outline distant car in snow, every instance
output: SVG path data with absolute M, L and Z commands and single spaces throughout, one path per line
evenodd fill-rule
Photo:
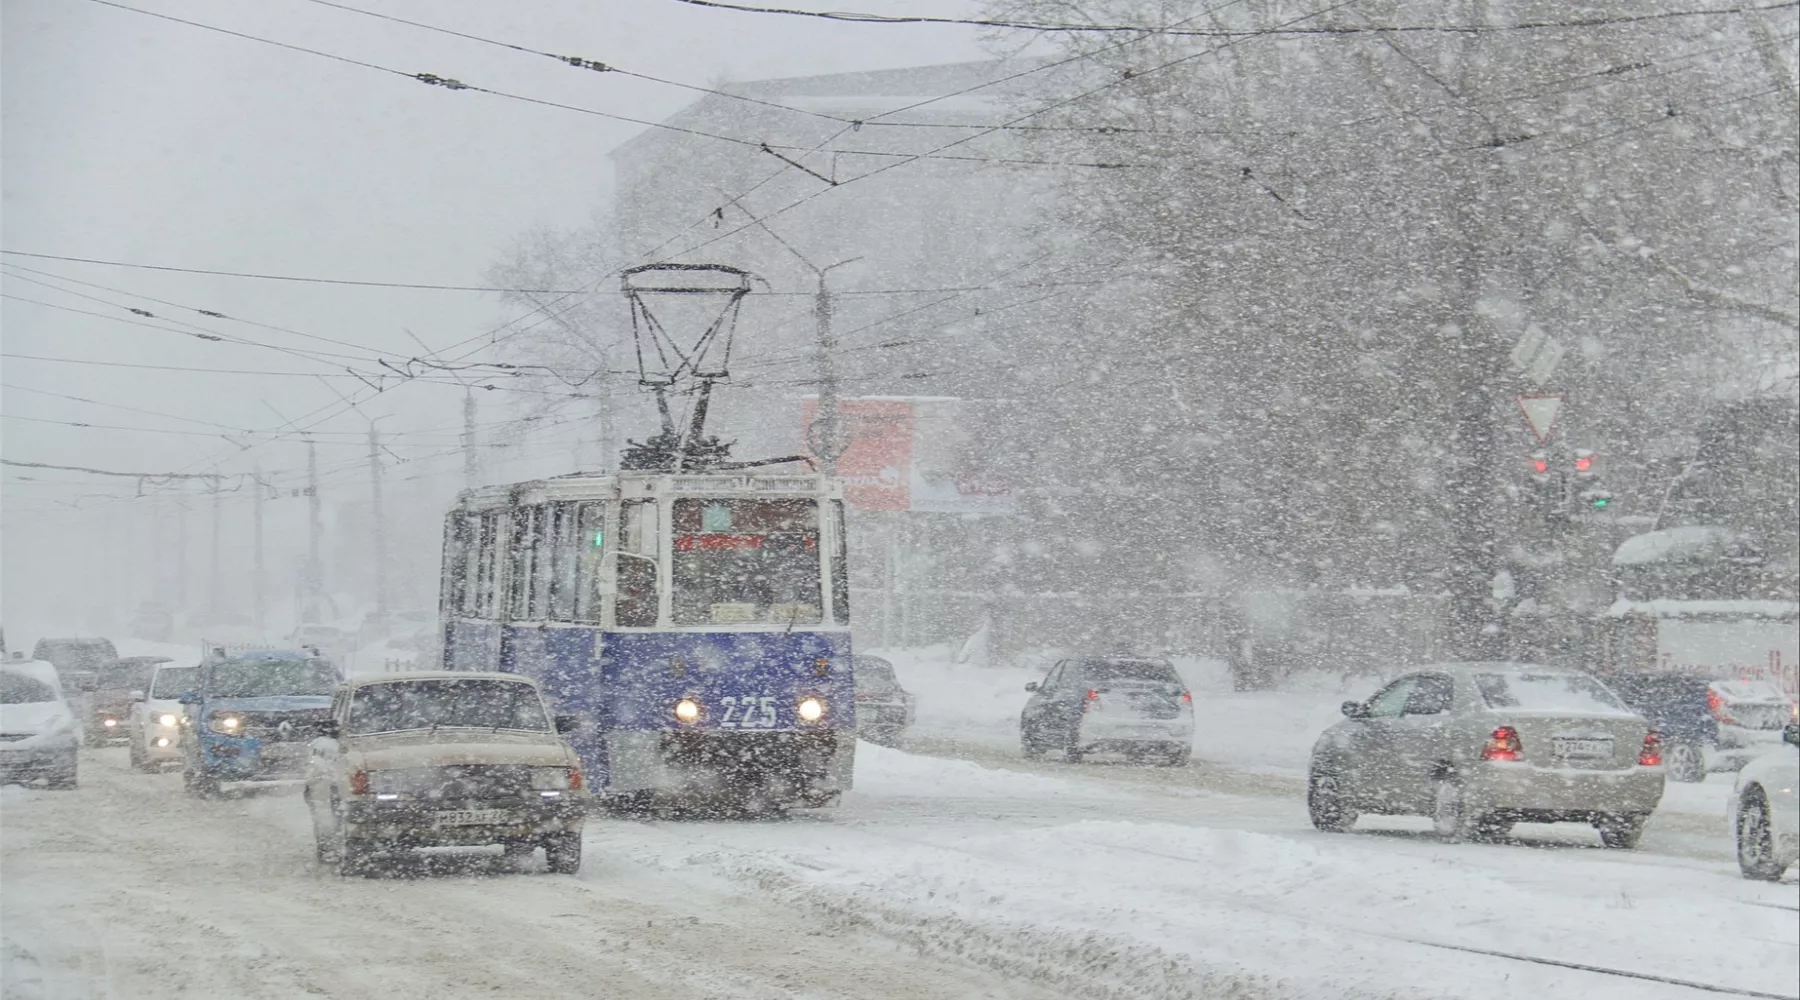
M 509 856 L 524 858 L 543 846 L 550 871 L 569 874 L 579 870 L 587 790 L 576 753 L 558 735 L 574 726 L 574 716 L 552 719 L 535 683 L 516 674 L 469 672 L 421 672 L 353 680 L 338 689 L 324 735 L 312 743 L 304 796 L 311 813 L 319 859 L 350 875 L 372 868 L 383 854 L 421 847 L 502 845 Z
M 133 637 L 150 642 L 166 643 L 172 639 L 174 630 L 174 614 L 166 605 L 147 601 L 140 604 L 134 613 L 130 626 L 130 633 Z
M 877 742 L 891 742 L 914 722 L 914 697 L 898 683 L 892 663 L 883 658 L 869 655 L 855 655 L 852 659 L 854 676 L 857 728 L 861 737 Z
M 1800 724 L 1789 722 L 1782 731 L 1785 745 L 1772 748 L 1748 763 L 1738 774 L 1731 800 L 1731 818 L 1736 837 L 1738 859 L 1741 872 L 1748 878 L 1771 881 L 1779 879 L 1787 868 L 1800 859 Z
M 1596 678 L 1576 671 L 1516 663 L 1460 663 L 1425 667 L 1389 683 L 1367 700 L 1343 703 L 1344 720 L 1326 730 L 1313 748 L 1308 781 L 1308 806 L 1313 825 L 1329 833 L 1347 830 L 1362 813 L 1430 816 L 1439 835 L 1452 840 L 1503 837 L 1516 822 L 1585 822 L 1596 826 L 1606 847 L 1636 847 L 1646 820 L 1660 802 L 1665 782 L 1661 736 Z
M 1054 665 L 1043 681 L 1025 685 L 1031 695 L 1021 715 L 1021 745 L 1026 757 L 1037 757 L 1058 748 L 1073 763 L 1094 752 L 1123 752 L 1136 759 L 1153 755 L 1162 763 L 1175 766 L 1185 765 L 1191 757 L 1194 722 L 1191 693 L 1167 660 L 1132 657 L 1088 657 L 1063 660 Z
M 1663 736 L 1665 765 L 1670 779 L 1686 782 L 1700 782 L 1709 771 L 1735 770 L 1780 741 L 1781 726 L 1790 714 L 1790 705 L 1773 684 L 1759 681 L 1713 681 L 1681 673 L 1633 672 L 1605 676 L 1606 685 L 1654 725 Z
M 73 789 L 77 786 L 80 727 L 74 711 L 64 695 L 57 669 L 48 662 L 24 659 L 22 650 L 0 664 L 0 783 L 25 782 L 43 779 L 51 789 Z
M 185 710 L 178 700 L 182 694 L 198 690 L 198 666 L 164 662 L 155 666 L 146 685 L 135 693 L 126 721 L 131 764 L 140 770 L 157 771 L 165 762 L 181 760 Z
M 211 656 L 200 665 L 195 688 L 180 695 L 189 722 L 182 741 L 184 786 L 201 797 L 213 796 L 228 782 L 275 782 L 300 778 L 306 766 L 307 743 L 318 735 L 341 677 L 332 663 L 306 650 L 261 650 Z
M 129 714 L 135 695 L 143 693 L 156 664 L 169 661 L 167 657 L 149 656 L 121 657 L 96 672 L 94 686 L 88 694 L 84 716 L 86 731 L 85 742 L 91 746 L 103 746 L 127 741 Z
M 112 642 L 104 638 L 52 638 L 38 640 L 31 659 L 51 663 L 56 669 L 63 689 L 68 692 L 91 690 L 99 670 L 117 660 L 118 654 Z

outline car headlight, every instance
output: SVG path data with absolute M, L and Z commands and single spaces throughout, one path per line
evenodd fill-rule
M 683 698 L 674 705 L 673 712 L 678 721 L 685 724 L 691 724 L 697 722 L 701 718 L 702 712 L 701 706 L 696 700 L 689 698 Z
M 562 767 L 538 767 L 531 771 L 531 786 L 533 790 L 544 791 L 564 791 L 576 786 L 571 778 L 571 769 Z
M 825 705 L 822 699 L 808 696 L 799 702 L 796 709 L 797 716 L 801 721 L 810 723 L 819 721 L 825 715 Z
M 216 712 L 209 717 L 209 728 L 216 733 L 229 736 L 243 736 L 244 729 L 243 718 L 238 714 L 226 712 Z
M 114 728 L 118 725 L 118 721 L 116 718 L 108 717 L 104 717 L 102 721 L 102 726 L 106 728 Z
M 178 717 L 172 713 L 163 713 L 157 717 L 157 724 L 164 727 L 176 727 L 179 721 Z

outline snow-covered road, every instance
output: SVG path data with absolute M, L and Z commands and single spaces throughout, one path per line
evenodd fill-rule
M 298 997 L 947 997 L 1555 997 L 1647 1000 L 1721 993 L 1476 953 L 1499 952 L 1717 986 L 1747 995 L 1793 996 L 1800 976 L 1800 892 L 1738 879 L 1721 830 L 1707 852 L 1704 815 L 1669 813 L 1696 829 L 1648 835 L 1642 852 L 1603 852 L 1577 829 L 1544 829 L 1503 845 L 1442 845 L 1400 819 L 1377 831 L 1329 837 L 1309 830 L 1300 804 L 1280 783 L 1210 791 L 1208 772 L 954 760 L 863 745 L 857 790 L 840 809 L 769 822 L 649 821 L 596 817 L 587 834 L 587 865 L 578 877 L 512 872 L 488 855 L 388 878 L 342 879 L 313 865 L 304 809 L 292 793 L 200 802 L 183 796 L 177 776 L 132 774 L 118 749 L 89 753 L 79 792 L 0 789 L 5 993 L 10 998 Z

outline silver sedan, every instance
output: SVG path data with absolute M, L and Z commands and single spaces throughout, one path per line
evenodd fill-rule
M 1344 703 L 1345 720 L 1326 730 L 1315 744 L 1309 769 L 1308 804 L 1313 825 L 1324 831 L 1346 831 L 1362 813 L 1430 816 L 1439 835 L 1449 839 L 1500 837 L 1516 822 L 1583 822 L 1595 825 L 1606 847 L 1633 848 L 1664 791 L 1660 736 L 1597 679 L 1576 671 L 1516 663 L 1460 663 L 1421 668 L 1386 685 L 1367 701 Z

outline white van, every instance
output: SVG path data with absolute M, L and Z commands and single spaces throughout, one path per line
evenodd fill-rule
M 24 659 L 22 651 L 0 662 L 0 783 L 27 782 L 43 779 L 51 789 L 74 789 L 77 784 L 77 761 L 80 730 L 74 712 L 65 697 L 56 667 L 48 662 Z
M 182 693 L 196 690 L 198 667 L 193 665 L 184 666 L 173 663 L 163 663 L 156 666 L 145 689 L 132 692 L 133 699 L 127 719 L 127 732 L 131 765 L 137 769 L 152 772 L 160 770 L 165 762 L 180 761 L 184 708 L 177 700 Z

